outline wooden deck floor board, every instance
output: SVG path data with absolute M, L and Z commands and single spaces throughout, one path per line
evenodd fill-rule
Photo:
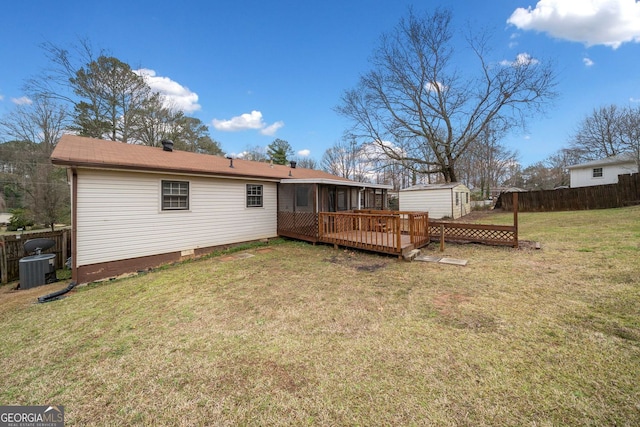
M 356 230 L 340 233 L 332 233 L 321 235 L 320 240 L 326 243 L 333 243 L 339 245 L 366 249 L 394 254 L 398 253 L 396 247 L 397 235 L 394 233 L 389 233 L 370 231 L 361 231 Z M 401 254 L 414 248 L 409 235 L 401 234 Z

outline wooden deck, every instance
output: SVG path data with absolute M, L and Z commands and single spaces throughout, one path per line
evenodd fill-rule
M 321 240 L 322 242 L 329 243 L 339 246 L 350 247 L 368 250 L 385 253 L 404 255 L 417 247 L 412 243 L 410 235 L 400 234 L 400 252 L 397 247 L 398 239 L 395 233 L 388 233 L 376 231 L 367 231 L 353 230 L 342 233 L 328 233 L 324 234 Z
M 354 211 L 350 212 L 329 213 L 325 212 L 319 213 L 318 228 L 318 240 L 325 243 L 403 256 L 412 250 L 425 246 L 429 243 L 428 224 L 428 214 L 423 212 L 371 211 Z
M 301 212 L 278 212 L 278 232 L 280 236 L 289 237 L 314 242 L 321 242 L 335 245 L 391 254 L 402 256 L 414 249 L 424 247 L 430 242 L 429 233 L 428 214 L 424 212 L 371 211 L 359 211 L 307 213 Z

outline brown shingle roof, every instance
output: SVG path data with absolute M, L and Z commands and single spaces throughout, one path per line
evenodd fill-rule
M 272 179 L 329 179 L 350 182 L 349 180 L 322 171 L 300 168 L 292 169 L 288 166 L 276 165 L 239 159 L 233 159 L 233 168 L 230 167 L 230 160 L 223 157 L 175 150 L 171 152 L 158 148 L 70 135 L 64 135 L 58 143 L 51 156 L 52 163 L 61 166 L 149 171 L 158 172 L 168 172 L 180 174 L 197 174 L 236 177 Z

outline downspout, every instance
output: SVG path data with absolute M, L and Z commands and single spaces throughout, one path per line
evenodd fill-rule
M 78 281 L 77 252 L 77 225 L 78 221 L 77 217 L 78 183 L 77 168 L 71 168 L 71 208 L 72 226 L 71 249 L 71 260 L 72 280 L 77 283 Z
M 276 232 L 279 238 L 280 236 L 280 223 L 279 218 L 280 220 L 280 196 L 281 186 L 282 184 L 280 180 L 276 185 Z M 270 166 L 273 167 L 273 165 Z
M 361 196 L 364 191 L 365 191 L 365 187 L 362 187 L 362 188 L 358 190 L 358 210 L 360 210 L 362 209 L 361 202 L 362 197 Z

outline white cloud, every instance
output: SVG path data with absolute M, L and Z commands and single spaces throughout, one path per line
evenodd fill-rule
M 430 92 L 435 92 L 438 90 L 442 92 L 446 89 L 446 86 L 441 83 L 442 82 L 438 82 L 432 83 L 434 82 L 427 82 L 425 85 L 425 89 Z
M 274 135 L 278 129 L 284 126 L 284 122 L 278 121 L 268 126 L 263 120 L 262 113 L 259 111 L 254 110 L 249 113 L 245 113 L 227 120 L 212 119 L 212 124 L 216 130 L 230 132 L 248 130 L 260 130 L 260 133 L 264 135 Z
M 533 30 L 547 33 L 553 37 L 586 44 L 587 46 L 604 45 L 617 49 L 624 42 L 640 42 L 640 2 L 633 0 L 539 0 L 534 8 L 517 8 L 506 22 L 524 30 Z
M 202 107 L 198 103 L 198 95 L 190 91 L 187 87 L 183 86 L 167 77 L 157 76 L 154 70 L 144 68 L 133 71 L 137 74 L 144 77 L 147 83 L 154 92 L 158 92 L 165 97 L 165 107 L 174 109 L 189 113 L 199 110 Z
M 227 131 L 231 132 L 236 131 L 252 129 L 260 129 L 266 126 L 265 125 L 262 119 L 262 113 L 254 110 L 250 113 L 246 113 L 232 118 L 228 120 L 223 120 L 213 119 L 212 123 L 215 129 L 222 131 Z
M 502 60 L 499 65 L 507 66 L 511 66 L 515 67 L 529 65 L 534 65 L 540 62 L 531 56 L 527 53 L 519 53 L 514 61 Z
M 0 101 L 3 101 L 4 99 L 4 95 L 0 94 Z
M 33 101 L 27 97 L 25 96 L 18 98 L 11 98 L 11 100 L 14 104 L 19 105 L 28 105 L 32 104 Z
M 517 47 L 519 43 L 518 43 L 517 39 L 520 35 L 517 33 L 513 33 L 512 35 L 511 33 L 510 40 L 511 40 L 508 45 L 509 49 Z
M 632 103 L 638 103 L 640 102 L 640 98 L 638 98 L 630 97 L 629 101 Z
M 298 156 L 303 157 L 308 157 L 310 155 L 311 151 L 308 149 L 304 149 L 297 152 Z
M 268 126 L 267 126 L 260 131 L 261 134 L 271 136 L 275 135 L 278 129 L 279 129 L 284 126 L 284 122 L 282 121 L 278 121 L 274 123 Z
M 583 62 L 586 67 L 590 67 L 594 65 L 595 65 L 594 61 L 587 57 L 584 57 L 583 60 Z

